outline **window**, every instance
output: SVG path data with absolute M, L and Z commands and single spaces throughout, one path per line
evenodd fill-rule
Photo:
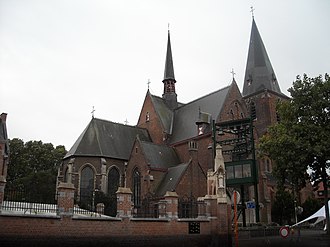
M 94 173 L 93 169 L 89 166 L 85 166 L 82 170 L 81 172 L 80 183 L 80 197 L 81 201 L 82 201 L 89 197 L 92 197 L 94 188 Z
M 133 172 L 133 199 L 134 207 L 140 207 L 141 201 L 141 176 L 139 171 L 138 168 L 135 168 Z
M 115 195 L 118 189 L 120 180 L 120 175 L 118 169 L 114 167 L 113 167 L 109 170 L 108 175 L 108 194 L 112 196 Z
M 254 120 L 257 118 L 256 113 L 256 107 L 254 102 L 251 102 L 250 107 L 250 111 L 251 119 Z

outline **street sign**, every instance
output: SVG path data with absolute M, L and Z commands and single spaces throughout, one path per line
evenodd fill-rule
M 255 202 L 254 201 L 250 201 L 245 204 L 247 204 L 247 208 L 250 209 L 254 209 L 255 207 Z
M 289 228 L 285 226 L 284 226 L 280 228 L 279 232 L 282 238 L 284 238 L 288 237 L 289 233 Z

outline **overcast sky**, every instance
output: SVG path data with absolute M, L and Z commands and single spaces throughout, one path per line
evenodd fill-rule
M 121 123 L 136 124 L 148 88 L 147 83 L 150 78 L 150 92 L 161 97 L 163 88 L 162 80 L 164 72 L 168 25 L 170 29 L 176 86 L 179 101 L 186 103 L 230 84 L 232 80 L 231 70 L 234 69 L 237 83 L 242 89 L 252 21 L 250 8 L 253 4 L 255 19 L 282 91 L 288 95 L 287 90 L 298 75 L 307 73 L 311 78 L 330 71 L 330 0 L 278 0 L 274 1 L 256 0 L 213 0 L 116 0 L 0 0 L 0 112 L 8 112 L 7 125 L 9 138 L 19 138 L 25 141 L 38 140 L 55 145 L 65 145 L 66 149 L 70 148 L 92 118 L 91 111 L 95 107 L 95 117 Z

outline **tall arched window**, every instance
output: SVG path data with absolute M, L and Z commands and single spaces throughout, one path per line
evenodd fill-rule
M 93 196 L 94 184 L 94 173 L 93 169 L 89 166 L 85 166 L 82 170 L 81 172 L 80 183 L 80 197 L 81 201 L 84 201 Z
M 141 176 L 139 171 L 138 168 L 135 168 L 133 172 L 133 199 L 134 207 L 140 207 L 141 201 Z
M 115 216 L 116 216 L 117 212 L 117 197 L 116 193 L 118 190 L 119 185 L 120 181 L 120 174 L 117 168 L 115 167 L 113 167 L 109 170 L 108 175 L 108 185 L 107 190 L 110 200 L 104 203 L 105 205 L 105 211 L 104 211 L 106 215 Z
M 256 107 L 254 102 L 252 101 L 250 104 L 250 115 L 252 120 L 255 120 L 257 118 L 256 113 Z
M 63 178 L 65 183 L 69 182 L 68 181 L 68 174 L 69 176 L 68 171 L 68 167 L 66 167 L 64 174 L 64 178 Z
M 117 192 L 120 180 L 120 175 L 118 169 L 114 167 L 113 167 L 109 170 L 108 175 L 108 194 L 112 196 L 112 195 L 116 195 L 116 191 Z

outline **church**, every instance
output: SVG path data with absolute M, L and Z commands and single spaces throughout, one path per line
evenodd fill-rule
M 108 199 L 115 198 L 118 187 L 128 187 L 132 192 L 132 202 L 134 214 L 139 215 L 153 214 L 152 204 L 162 199 L 167 191 L 178 193 L 179 203 L 179 217 L 192 217 L 197 216 L 196 204 L 199 198 L 204 197 L 208 192 L 208 174 L 214 168 L 215 148 L 214 142 L 222 137 L 214 134 L 214 123 L 218 124 L 245 119 L 253 119 L 254 137 L 256 147 L 259 138 L 267 132 L 267 127 L 279 121 L 276 111 L 277 102 L 289 99 L 281 90 L 255 21 L 253 17 L 243 89 L 243 93 L 240 91 L 234 78 L 230 85 L 196 99 L 188 103 L 183 103 L 178 100 L 180 93 L 176 91 L 176 83 L 185 83 L 176 81 L 175 77 L 170 38 L 170 31 L 168 36 L 163 83 L 163 92 L 162 96 L 153 95 L 147 90 L 141 111 L 135 127 L 93 117 L 64 158 L 58 173 L 58 182 L 71 182 L 76 189 L 77 197 L 77 203 L 82 202 L 84 197 L 92 195 L 94 200 L 95 193 L 101 194 Z M 271 202 L 274 196 L 276 182 L 271 174 L 273 162 L 266 157 L 262 158 L 256 157 L 257 176 L 258 214 L 260 222 L 271 223 Z M 227 194 L 229 199 L 232 189 L 242 190 L 245 202 L 254 200 L 256 195 L 254 187 L 249 184 L 244 184 L 233 188 L 227 187 Z M 107 211 L 109 215 L 116 216 L 116 209 L 114 204 L 109 203 Z M 228 153 L 223 156 L 225 162 L 234 161 L 235 155 Z

